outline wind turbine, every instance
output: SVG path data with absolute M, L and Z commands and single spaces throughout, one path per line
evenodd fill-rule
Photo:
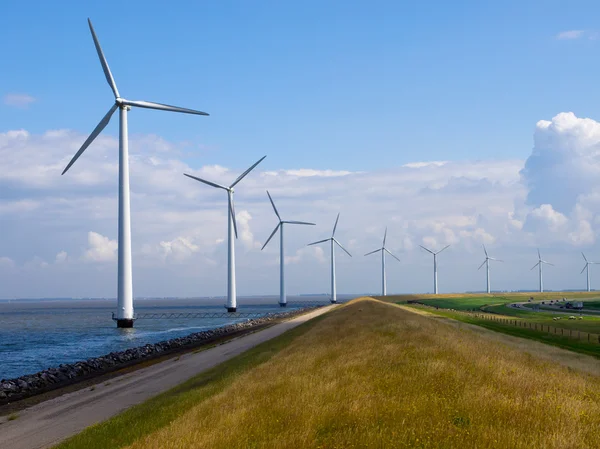
M 267 191 L 268 196 L 276 215 L 279 220 L 278 224 L 261 249 L 262 251 L 279 229 L 280 233 L 280 298 L 279 303 L 280 307 L 285 307 L 287 304 L 285 286 L 285 276 L 284 269 L 285 265 L 284 246 L 284 224 L 311 225 L 315 225 L 315 223 L 296 221 L 286 221 L 282 220 L 269 192 Z
M 382 296 L 386 296 L 387 292 L 386 291 L 386 272 L 385 253 L 387 253 L 397 260 L 400 261 L 397 257 L 390 252 L 385 246 L 387 233 L 387 226 L 384 233 L 384 235 L 382 247 L 378 249 L 365 254 L 365 256 L 376 253 L 381 251 L 382 263 Z
M 213 187 L 225 190 L 228 196 L 228 284 L 228 288 L 226 308 L 228 312 L 236 312 L 237 306 L 235 271 L 235 253 L 234 236 L 237 240 L 237 228 L 234 203 L 233 199 L 234 187 L 260 163 L 267 156 L 264 156 L 260 159 L 244 172 L 228 187 L 184 173 L 184 175 L 190 178 Z
M 531 268 L 532 271 L 535 267 L 539 267 L 539 291 L 543 293 L 543 264 L 547 264 L 553 266 L 555 266 L 553 264 L 546 261 L 541 258 L 540 252 L 538 247 L 538 263 Z
M 438 294 L 438 290 L 437 271 L 437 255 L 449 247 L 451 245 L 448 245 L 440 250 L 436 252 L 433 251 L 421 245 L 419 245 L 421 248 L 427 251 L 433 255 L 434 265 L 434 294 Z
M 118 307 L 116 319 L 118 328 L 128 328 L 133 326 L 134 317 L 133 306 L 132 277 L 131 248 L 130 197 L 129 172 L 128 136 L 127 113 L 132 106 L 143 108 L 208 116 L 205 112 L 157 103 L 143 101 L 127 100 L 121 97 L 90 20 L 88 19 L 89 26 L 99 59 L 107 81 L 113 92 L 115 99 L 114 103 L 62 172 L 63 176 L 107 125 L 116 110 L 120 109 L 119 142 L 119 204 L 118 239 Z
M 335 239 L 335 233 L 337 226 L 340 214 L 338 213 L 333 230 L 331 238 L 326 239 L 311 243 L 306 246 L 314 245 L 330 241 L 331 249 L 331 296 L 330 300 L 332 304 L 337 302 L 336 282 L 335 265 L 335 248 L 334 244 L 336 244 L 346 253 L 351 257 L 352 257 L 350 253 Z
M 590 274 L 590 265 L 595 264 L 599 264 L 596 262 L 592 262 L 588 261 L 584 254 L 582 252 L 582 255 L 586 263 L 582 270 L 580 274 L 585 270 L 587 270 L 587 292 L 591 291 Z
M 490 270 L 489 261 L 495 261 L 502 262 L 504 261 L 495 258 L 489 257 L 489 256 L 485 247 L 485 245 L 483 245 L 483 249 L 486 257 L 482 264 L 479 266 L 478 270 L 482 268 L 484 264 L 486 265 L 486 269 L 487 289 L 487 294 L 491 293 L 490 282 Z

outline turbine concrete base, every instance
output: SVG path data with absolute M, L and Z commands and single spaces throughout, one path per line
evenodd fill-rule
M 231 313 L 235 313 L 237 309 L 236 307 L 227 307 L 227 312 Z
M 287 305 L 287 303 L 279 303 L 280 307 L 286 307 Z
M 132 319 L 117 319 L 117 327 L 120 328 L 133 328 L 134 320 Z

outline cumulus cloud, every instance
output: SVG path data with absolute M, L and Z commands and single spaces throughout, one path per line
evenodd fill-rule
M 253 171 L 236 194 L 238 233 L 237 273 L 240 295 L 276 292 L 279 245 L 271 244 L 263 251 L 259 250 L 277 222 L 264 190 L 269 189 L 283 217 L 301 221 L 316 222 L 318 226 L 297 226 L 286 233 L 286 263 L 295 266 L 287 278 L 290 292 L 320 292 L 328 290 L 328 247 L 306 247 L 306 243 L 329 237 L 338 211 L 342 213 L 336 236 L 354 254 L 361 255 L 380 246 L 384 228 L 388 227 L 387 246 L 403 261 L 390 270 L 390 291 L 424 291 L 429 285 L 429 260 L 420 252 L 419 244 L 436 249 L 451 244 L 443 259 L 439 278 L 444 289 L 467 290 L 476 287 L 469 259 L 482 252 L 481 243 L 493 252 L 502 248 L 517 257 L 531 258 L 536 246 L 565 254 L 576 248 L 592 253 L 598 244 L 595 235 L 600 226 L 600 123 L 565 112 L 536 124 L 531 155 L 525 160 L 463 161 L 423 161 L 358 172 L 306 168 Z M 113 136 L 101 136 L 65 177 L 59 174 L 86 136 L 69 130 L 54 130 L 39 134 L 16 130 L 0 133 L 0 190 L 0 218 L 3 228 L 0 243 L 14 273 L 27 267 L 27 282 L 10 275 L 1 279 L 6 296 L 45 296 L 50 287 L 69 283 L 72 292 L 91 295 L 114 295 L 113 269 L 117 254 L 117 242 L 105 236 L 117 233 L 118 142 Z M 227 199 L 223 192 L 181 176 L 184 171 L 223 184 L 230 184 L 244 167 L 209 165 L 192 167 L 181 158 L 183 145 L 154 136 L 131 136 L 132 233 L 135 294 L 150 296 L 158 290 L 166 295 L 223 295 L 226 282 Z M 339 291 L 362 292 L 378 275 L 375 262 L 358 257 L 338 257 Z M 44 268 L 48 276 L 37 275 L 45 260 L 55 262 Z M 80 257 L 89 264 L 70 263 Z M 0 259 L 4 274 L 9 263 Z
M 112 240 L 96 232 L 90 231 L 88 234 L 88 243 L 89 247 L 85 252 L 83 258 L 85 261 L 92 262 L 111 262 L 116 261 L 118 245 L 116 240 Z
M 14 261 L 11 258 L 3 256 L 1 257 L 0 258 L 0 269 L 4 269 L 13 268 L 15 265 Z
M 32 103 L 36 101 L 36 99 L 30 95 L 26 94 L 13 93 L 9 93 L 4 96 L 3 100 L 6 105 L 19 108 L 24 109 L 28 108 Z
M 68 260 L 68 256 L 67 252 L 63 251 L 60 251 L 55 257 L 55 262 L 56 264 L 60 264 L 64 263 Z

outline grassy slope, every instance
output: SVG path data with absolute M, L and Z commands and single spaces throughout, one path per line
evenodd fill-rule
M 191 448 L 406 447 L 496 447 L 531 448 L 600 447 L 600 378 L 545 362 L 469 331 L 389 305 L 370 300 L 354 302 L 259 347 L 177 388 L 98 426 L 93 427 L 59 447 L 66 448 L 122 447 L 134 441 L 130 448 Z
M 587 334 L 582 335 L 582 341 L 575 338 L 569 338 L 565 330 L 565 335 L 550 333 L 546 331 L 525 328 L 503 323 L 502 322 L 479 318 L 475 315 L 457 313 L 450 310 L 441 309 L 437 310 L 417 305 L 408 305 L 407 307 L 419 310 L 420 308 L 430 314 L 453 319 L 459 321 L 480 326 L 498 332 L 519 337 L 526 338 L 566 349 L 600 358 L 600 344 L 587 341 Z M 541 320 L 536 322 L 559 328 L 560 322 L 555 322 L 551 320 L 548 322 Z M 526 322 L 533 322 L 533 320 L 527 319 Z M 510 316 L 503 315 L 509 319 Z

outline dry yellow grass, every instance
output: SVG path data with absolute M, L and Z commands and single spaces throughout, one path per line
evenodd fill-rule
M 371 300 L 359 300 L 331 313 L 266 362 L 239 375 L 220 392 L 200 402 L 164 427 L 135 442 L 130 448 L 275 448 L 426 447 L 529 448 L 600 448 L 600 379 L 535 357 L 466 330 L 405 310 Z

